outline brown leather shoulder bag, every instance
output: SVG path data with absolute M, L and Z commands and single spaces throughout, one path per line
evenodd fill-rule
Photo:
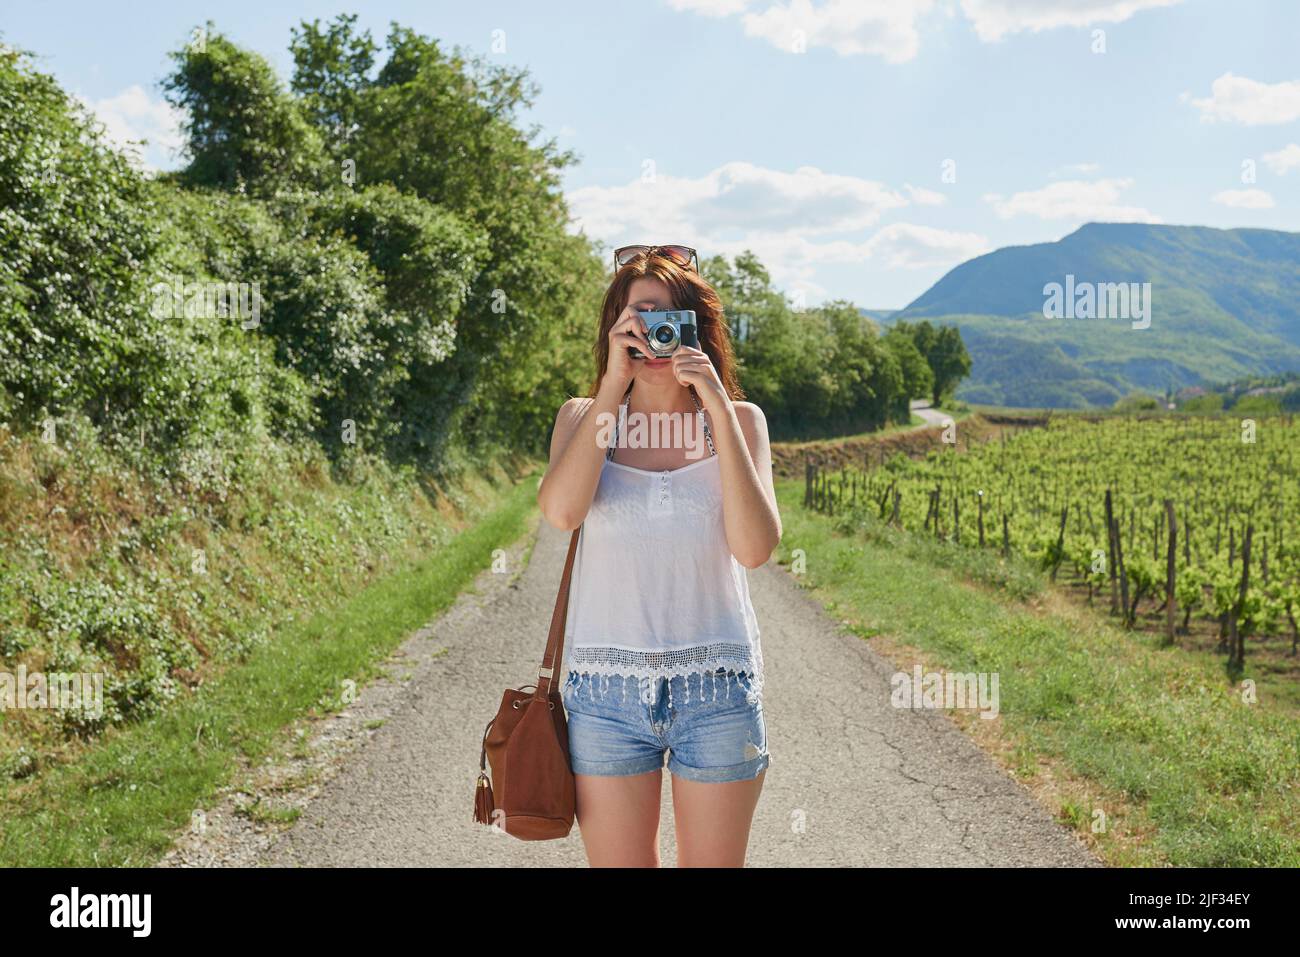
M 544 840 L 568 836 L 575 819 L 575 784 L 569 757 L 567 724 L 561 691 L 554 690 L 556 669 L 562 666 L 570 583 L 581 527 L 573 531 L 551 622 L 546 648 L 536 684 L 506 690 L 496 715 L 485 727 L 476 792 L 474 822 L 500 827 L 507 833 L 523 840 Z

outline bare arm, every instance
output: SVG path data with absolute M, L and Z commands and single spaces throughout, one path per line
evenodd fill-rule
M 709 411 L 715 447 L 720 460 L 725 532 L 729 548 L 740 563 L 749 568 L 755 568 L 768 561 L 783 533 L 775 496 L 770 448 L 766 421 L 760 407 L 748 402 L 737 402 L 727 399 L 725 404 L 718 403 Z
M 552 525 L 565 531 L 577 528 L 584 520 L 592 502 L 599 479 L 605 449 L 598 440 L 604 424 L 611 420 L 603 419 L 600 413 L 608 413 L 616 418 L 623 391 L 615 386 L 608 389 L 603 381 L 596 398 L 570 398 L 559 410 L 551 440 L 549 463 L 538 490 L 538 504 L 545 518 Z
M 644 321 L 633 304 L 629 304 L 611 328 L 609 335 L 609 359 L 595 398 L 571 398 L 560 408 L 552 435 L 548 468 L 539 486 L 538 504 L 546 520 L 561 530 L 575 530 L 584 520 L 594 498 L 609 436 L 624 394 L 643 358 L 631 359 L 627 351 L 630 346 L 638 347 L 643 355 L 649 353 Z
M 707 354 L 698 348 L 682 346 L 673 354 L 674 371 L 679 383 L 694 386 L 709 419 L 716 451 L 720 461 L 725 533 L 731 552 L 742 565 L 754 569 L 767 561 L 781 538 L 782 528 L 776 503 L 766 420 L 760 408 L 752 403 L 732 401 Z

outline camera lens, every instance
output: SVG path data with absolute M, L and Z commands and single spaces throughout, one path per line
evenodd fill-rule
M 661 343 L 666 344 L 672 341 L 674 337 L 674 332 L 671 326 L 665 325 L 661 325 L 656 329 L 654 334 L 657 341 Z

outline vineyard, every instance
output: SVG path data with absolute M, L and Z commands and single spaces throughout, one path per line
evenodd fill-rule
M 1300 429 L 1293 417 L 1102 418 L 1093 420 L 1067 416 L 978 445 L 947 440 L 921 458 L 867 456 L 861 464 L 829 471 L 809 462 L 805 474 L 804 506 L 851 522 L 878 521 L 969 548 L 993 548 L 1027 557 L 1058 579 L 1085 589 L 1089 600 L 1101 597 L 1126 627 L 1160 627 L 1170 643 L 1199 625 L 1217 637 L 1217 648 L 1237 670 L 1244 662 L 1249 640 L 1289 643 L 1288 655 L 1296 656 L 1300 607 L 1300 480 L 1295 455 Z

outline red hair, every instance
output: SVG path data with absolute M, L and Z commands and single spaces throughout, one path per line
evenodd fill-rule
M 631 285 L 636 279 L 649 278 L 661 280 L 669 290 L 673 309 L 692 309 L 696 315 L 699 348 L 708 355 L 728 395 L 734 400 L 744 399 L 744 393 L 738 383 L 733 345 L 721 300 L 713 288 L 693 269 L 680 266 L 664 256 L 641 254 L 617 270 L 604 298 L 596 341 L 593 347 L 596 373 L 589 395 L 594 397 L 608 366 L 609 331 L 627 306 Z

